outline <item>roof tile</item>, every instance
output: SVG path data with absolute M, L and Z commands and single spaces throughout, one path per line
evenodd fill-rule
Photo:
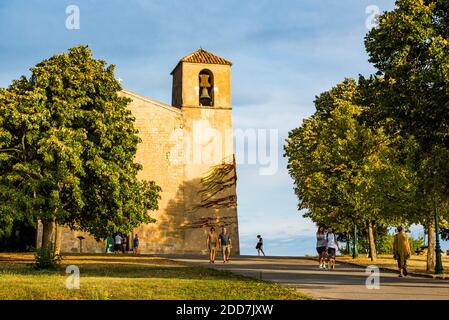
M 217 64 L 232 65 L 232 62 L 217 56 L 201 48 L 200 49 L 184 57 L 179 61 L 181 62 L 200 63 L 211 64 Z

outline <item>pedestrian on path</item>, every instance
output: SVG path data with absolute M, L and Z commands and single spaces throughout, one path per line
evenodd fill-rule
M 211 263 L 215 263 L 216 253 L 216 252 L 218 245 L 219 242 L 217 234 L 214 227 L 211 227 L 209 232 L 208 233 L 207 238 L 206 245 L 209 251 L 210 264 Z
M 335 266 L 336 251 L 341 249 L 339 249 L 339 247 L 338 242 L 334 233 L 332 227 L 329 227 L 326 236 L 328 260 L 329 269 L 333 270 Z
M 264 257 L 265 255 L 265 254 L 263 250 L 263 240 L 261 236 L 262 235 L 257 235 L 258 241 L 256 245 L 256 248 L 258 252 L 258 256 L 260 256 L 261 251 Z
M 114 241 L 112 236 L 108 236 L 110 237 L 107 237 L 106 242 L 106 253 L 113 253 L 114 251 Z
M 134 255 L 137 255 L 138 254 L 139 240 L 138 234 L 136 233 L 134 238 L 133 241 L 133 249 Z
M 223 263 L 229 263 L 229 259 L 231 251 L 232 246 L 232 242 L 228 233 L 227 227 L 223 227 L 222 229 L 222 233 L 220 233 L 219 238 L 219 247 L 221 247 L 223 256 Z
M 122 238 L 118 233 L 115 237 L 114 247 L 114 251 L 116 254 L 120 252 L 121 248 L 122 240 Z
M 319 269 L 326 269 L 325 261 L 325 257 L 327 248 L 327 244 L 326 237 L 324 233 L 324 227 L 320 226 L 317 231 L 316 234 L 317 243 L 316 244 L 316 249 L 318 253 L 319 257 Z
M 122 252 L 124 255 L 127 251 L 127 238 L 125 235 L 122 239 Z
M 397 228 L 398 233 L 394 236 L 393 249 L 394 257 L 397 261 L 399 270 L 400 272 L 399 277 L 407 276 L 408 272 L 407 271 L 407 261 L 411 255 L 411 251 L 408 236 L 404 233 L 402 225 Z

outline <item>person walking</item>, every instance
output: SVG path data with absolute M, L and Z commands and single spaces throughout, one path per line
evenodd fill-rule
M 122 238 L 118 233 L 115 237 L 114 247 L 114 251 L 116 254 L 120 252 L 121 248 Z
M 327 247 L 327 243 L 325 234 L 324 233 L 324 228 L 323 226 L 319 226 L 316 235 L 317 242 L 316 243 L 316 249 L 319 256 L 319 269 L 326 269 L 325 259 Z
M 219 246 L 222 250 L 223 258 L 223 263 L 229 263 L 229 259 L 232 246 L 232 242 L 228 233 L 227 227 L 223 227 L 222 229 L 222 233 L 220 233 L 219 238 Z
M 326 236 L 326 245 L 327 249 L 328 261 L 329 269 L 332 270 L 335 268 L 335 264 L 336 252 L 338 250 L 340 250 L 336 236 L 333 231 L 333 228 L 329 227 Z
M 113 253 L 114 249 L 114 244 L 113 246 L 114 241 L 112 236 L 108 236 L 106 240 L 106 253 Z
M 138 253 L 139 241 L 138 234 L 135 234 L 135 236 L 133 240 L 133 249 L 134 255 L 137 255 Z
M 264 257 L 265 255 L 265 254 L 263 250 L 263 240 L 261 236 L 262 235 L 257 235 L 258 241 L 256 245 L 257 253 L 258 251 L 258 256 L 260 256 L 261 251 Z
M 125 236 L 123 237 L 122 238 L 122 252 L 124 255 L 127 251 L 127 237 Z
M 407 267 L 407 261 L 411 255 L 411 250 L 409 241 L 408 237 L 405 233 L 402 226 L 397 227 L 397 233 L 394 237 L 393 247 L 394 259 L 396 259 L 398 264 L 399 272 L 400 272 L 399 277 L 408 276 Z
M 211 227 L 209 232 L 208 233 L 207 237 L 206 246 L 208 248 L 209 252 L 210 263 L 215 263 L 216 253 L 219 241 L 217 234 L 214 227 Z

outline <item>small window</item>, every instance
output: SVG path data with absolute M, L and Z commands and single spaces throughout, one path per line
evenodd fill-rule
M 213 106 L 214 104 L 214 81 L 212 72 L 210 70 L 204 69 L 199 74 L 199 104 L 202 106 Z

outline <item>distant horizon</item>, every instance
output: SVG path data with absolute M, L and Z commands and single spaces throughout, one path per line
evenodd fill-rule
M 267 256 L 291 257 L 310 256 L 317 256 L 316 249 L 316 239 L 315 234 L 311 235 L 304 235 L 288 241 L 280 242 L 275 239 L 272 243 L 270 239 L 261 234 L 264 240 L 264 250 Z M 258 254 L 255 248 L 256 242 L 256 238 L 254 237 L 253 245 L 248 245 L 252 240 L 245 236 L 243 241 L 244 245 L 240 244 L 240 250 L 242 255 L 247 255 L 254 256 Z M 425 244 L 427 245 L 427 238 L 424 233 L 424 228 L 420 225 L 413 225 L 407 234 L 414 239 L 420 237 L 424 237 Z M 449 241 L 441 241 L 441 247 L 445 254 L 449 248 Z M 346 243 L 339 242 L 343 245 Z M 390 233 L 394 233 L 391 230 Z

